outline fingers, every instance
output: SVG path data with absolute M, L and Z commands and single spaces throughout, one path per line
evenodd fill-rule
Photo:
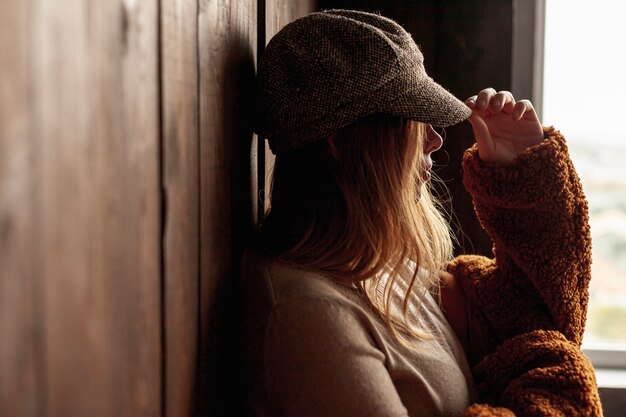
M 476 103 L 477 95 L 473 95 L 475 96 L 472 96 L 467 99 L 466 99 L 465 103 L 470 109 L 474 110 L 476 107 Z
M 500 107 L 500 111 L 507 114 L 511 114 L 513 111 L 516 104 L 516 102 L 512 94 L 513 93 L 511 93 L 507 91 L 499 92 L 505 96 L 503 103 Z
M 483 111 L 488 109 L 491 99 L 496 95 L 496 91 L 492 88 L 487 88 L 480 91 L 477 96 L 476 105 L 476 110 Z
M 493 88 L 487 88 L 480 91 L 478 94 L 467 99 L 465 104 L 473 110 L 482 111 L 489 113 L 494 113 L 503 112 L 509 114 L 512 112 L 515 105 L 515 100 L 511 92 L 505 91 L 496 92 Z
M 468 119 L 470 123 L 478 146 L 479 155 L 484 161 L 489 161 L 491 155 L 494 151 L 495 144 L 494 143 L 488 127 L 483 118 L 474 113 L 472 113 Z
M 512 115 L 513 120 L 517 121 L 523 118 L 527 120 L 538 121 L 538 117 L 537 116 L 534 108 L 532 104 L 529 100 L 521 100 L 515 104 L 513 108 Z
M 483 160 L 489 162 L 508 162 L 512 160 L 521 152 L 529 147 L 539 143 L 543 140 L 543 130 L 531 101 L 525 100 L 516 101 L 511 93 L 507 91 L 496 92 L 493 88 L 488 88 L 481 91 L 476 95 L 467 99 L 466 103 L 472 112 L 468 120 L 471 124 L 475 139 L 477 144 L 479 157 Z

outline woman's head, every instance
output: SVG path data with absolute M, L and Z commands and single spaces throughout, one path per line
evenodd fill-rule
M 409 260 L 435 274 L 451 256 L 451 244 L 448 226 L 437 209 L 429 188 L 429 170 L 432 165 L 430 154 L 441 147 L 441 138 L 428 125 L 394 116 L 375 113 L 338 131 L 325 140 L 277 156 L 273 177 L 270 211 L 261 232 L 262 243 L 271 256 L 283 262 L 297 265 L 327 274 L 340 281 L 357 283 L 374 277 L 382 271 L 399 271 L 404 263 Z

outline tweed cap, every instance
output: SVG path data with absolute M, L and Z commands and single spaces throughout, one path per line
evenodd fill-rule
M 423 63 L 423 55 L 409 33 L 394 21 L 376 14 L 349 10 L 329 10 L 311 14 L 288 24 L 271 39 L 265 50 L 258 69 L 258 117 L 256 131 L 260 136 L 268 139 L 272 152 L 277 154 L 301 147 L 325 137 L 343 127 L 373 113 L 385 113 L 443 127 L 455 124 L 467 118 L 471 113 L 470 109 L 427 75 Z

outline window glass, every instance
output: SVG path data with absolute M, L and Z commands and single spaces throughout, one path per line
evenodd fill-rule
M 588 347 L 605 343 L 621 345 L 626 350 L 626 20 L 626 2 L 611 0 L 546 0 L 544 66 L 543 118 L 544 124 L 553 125 L 563 132 L 568 141 L 571 155 L 582 182 L 589 202 L 593 252 L 592 278 L 588 321 L 584 344 Z

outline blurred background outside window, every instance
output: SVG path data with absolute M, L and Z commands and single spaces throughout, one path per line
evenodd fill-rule
M 592 2 L 580 0 L 546 0 L 545 21 L 543 123 L 557 127 L 568 140 L 571 155 L 582 182 L 589 202 L 593 252 L 592 279 L 588 320 L 584 343 L 587 348 L 626 350 L 626 46 L 625 2 L 613 0 L 596 0 Z

